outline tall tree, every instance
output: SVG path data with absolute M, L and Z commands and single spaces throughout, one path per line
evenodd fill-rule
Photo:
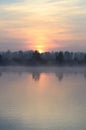
M 63 52 L 59 52 L 57 56 L 56 55 L 56 59 L 57 63 L 62 64 L 64 63 L 64 57 Z

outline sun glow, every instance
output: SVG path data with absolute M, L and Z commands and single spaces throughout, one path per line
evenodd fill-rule
M 33 48 L 35 50 L 37 50 L 41 53 L 46 51 L 46 45 L 48 42 L 48 38 L 46 34 L 45 30 L 38 30 L 40 31 L 37 30 L 33 39 L 33 45 L 34 43 Z
M 36 47 L 36 51 L 37 50 L 41 53 L 45 51 L 44 46 L 42 45 L 37 45 Z

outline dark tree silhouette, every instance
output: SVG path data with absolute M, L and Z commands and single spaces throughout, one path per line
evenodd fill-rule
M 21 51 L 9 52 L 11 51 L 4 52 L 0 52 L 0 65 L 34 65 L 32 66 L 37 65 L 47 65 L 45 66 L 50 65 L 70 65 L 68 66 L 73 65 L 86 65 L 86 53 L 82 52 L 67 52 L 69 51 L 64 52 L 60 51 L 61 52 L 45 52 L 40 54 L 37 50 L 35 51 Z
M 86 53 L 84 56 L 84 61 L 86 64 Z
M 33 60 L 35 64 L 37 64 L 41 63 L 41 57 L 40 53 L 36 50 L 33 54 L 32 59 Z
M 57 56 L 56 57 L 56 62 L 60 64 L 63 64 L 64 62 L 64 57 L 63 52 L 59 52 Z
M 0 65 L 2 65 L 2 55 L 0 53 Z

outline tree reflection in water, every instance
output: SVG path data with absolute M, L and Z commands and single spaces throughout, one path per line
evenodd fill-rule
M 63 80 L 63 73 L 62 72 L 58 72 L 57 74 L 56 72 L 56 76 L 60 82 L 61 81 Z
M 85 79 L 86 77 L 86 69 L 83 67 L 79 68 L 75 67 L 74 68 L 68 67 L 70 68 L 65 67 L 67 68 L 61 67 L 63 68 L 55 67 L 50 68 L 44 67 L 36 67 L 38 68 L 34 67 L 22 67 L 24 68 L 18 67 L 8 67 L 4 68 L 6 67 L 1 67 L 0 70 L 0 76 L 1 78 L 4 74 L 13 73 L 11 74 L 16 74 L 21 77 L 22 76 L 24 75 L 22 74 L 31 74 L 32 75 L 32 79 L 35 81 L 39 81 L 42 74 L 43 73 L 48 74 L 52 73 L 53 74 L 57 77 L 60 82 L 63 80 L 64 76 L 68 76 L 73 75 L 77 76 L 78 74 L 82 74 Z
M 38 81 L 40 80 L 40 74 L 42 73 L 40 73 L 36 71 L 37 72 L 33 71 L 35 72 L 32 72 L 32 76 L 33 80 Z

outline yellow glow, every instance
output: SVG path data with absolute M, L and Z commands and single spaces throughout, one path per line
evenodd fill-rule
M 83 27 L 85 27 L 85 20 L 84 20 L 86 12 L 86 9 L 83 1 L 81 5 L 78 4 L 78 0 L 74 0 L 66 1 L 68 0 L 63 1 L 56 3 L 58 2 L 47 2 L 47 0 L 34 0 L 34 1 L 25 0 L 21 2 L 21 4 L 16 3 L 11 5 L 7 4 L 1 4 L 0 7 L 1 11 L 0 18 L 1 18 L 0 23 L 0 43 L 4 43 L 3 46 L 5 45 L 7 49 L 14 49 L 14 47 L 15 45 L 15 48 L 37 50 L 41 53 L 41 52 L 59 49 L 64 49 L 67 47 L 71 46 L 71 43 L 75 44 L 75 41 L 79 41 L 80 39 L 83 43 L 83 47 L 84 46 L 86 39 L 86 35 L 85 31 Z M 78 19 L 80 20 L 81 26 L 79 26 L 78 21 L 75 20 Z M 7 44 L 11 42 L 13 44 L 10 46 Z M 0 44 L 1 48 L 3 47 Z M 80 32 L 77 30 L 81 30 Z M 79 43 L 77 42 L 77 44 L 81 44 Z M 14 44 L 17 43 L 19 44 Z
M 31 44 L 31 46 L 28 46 L 33 50 L 37 50 L 41 53 L 45 51 L 46 51 L 46 46 L 49 41 L 49 39 L 47 35 L 46 30 L 41 29 L 37 30 L 38 29 L 32 29 L 34 30 L 30 30 Z M 29 35 L 29 34 L 28 33 L 28 35 Z
M 44 49 L 46 48 L 44 48 L 46 40 L 45 36 L 42 34 L 38 33 L 38 35 L 36 37 L 36 42 L 35 40 L 36 44 L 36 49 L 41 53 L 46 50 Z
M 37 50 L 41 53 L 45 51 L 44 47 L 41 45 L 37 45 L 36 47 L 36 51 Z

